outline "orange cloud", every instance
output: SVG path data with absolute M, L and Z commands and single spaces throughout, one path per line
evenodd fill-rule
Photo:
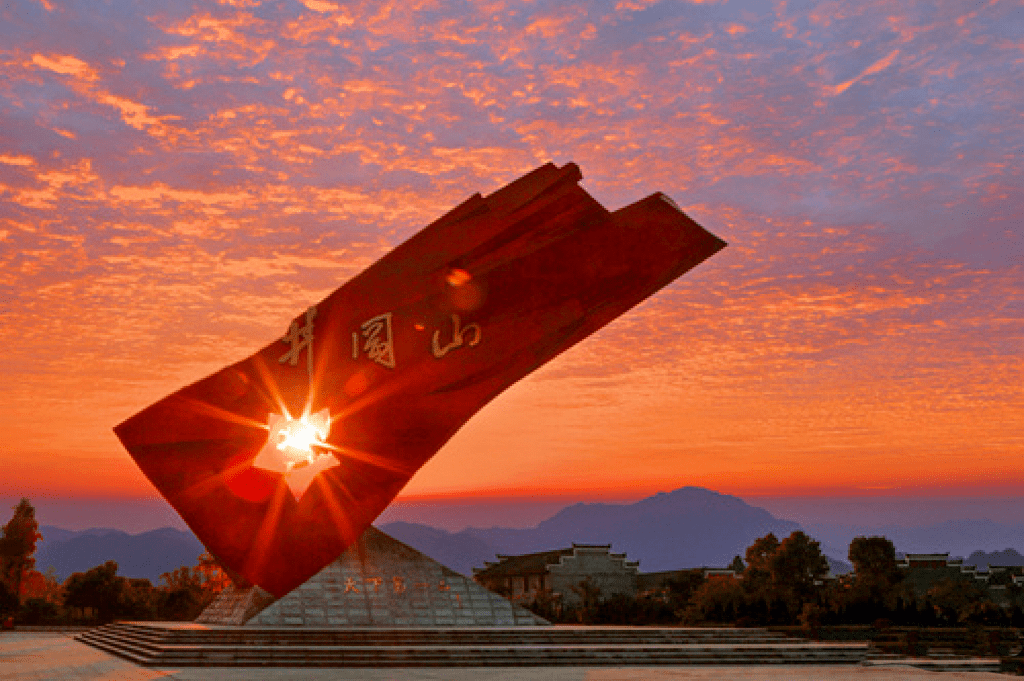
M 882 71 L 889 67 L 899 54 L 900 50 L 894 49 L 889 54 L 875 62 L 855 77 L 833 87 L 831 94 L 834 96 L 841 94 L 851 86 L 860 80 L 866 77 Z
M 0 278 L 5 359 L 0 422 L 14 448 L 0 452 L 8 492 L 49 484 L 64 489 L 150 493 L 109 433 L 109 426 L 142 406 L 277 337 L 296 314 L 474 191 L 490 192 L 546 160 L 579 162 L 587 189 L 612 209 L 660 189 L 732 244 L 728 249 L 493 402 L 411 484 L 410 491 L 435 494 L 516 488 L 591 494 L 703 484 L 731 491 L 913 486 L 957 479 L 969 459 L 975 487 L 1023 479 L 1019 466 L 1021 300 L 1019 127 L 1020 94 L 1014 8 L 997 3 L 976 11 L 918 3 L 828 3 L 814 6 L 645 2 L 542 4 L 512 0 L 473 3 L 456 12 L 437 2 L 272 3 L 224 0 L 189 14 L 123 2 L 114 22 L 21 0 L 0 30 Z M 39 419 L 45 413 L 63 415 L 59 434 Z M 94 473 L 66 473 L 74 463 Z
M 35 161 L 31 156 L 23 155 L 10 155 L 4 154 L 0 156 L 0 163 L 13 166 L 20 166 L 25 167 L 35 165 Z
M 70 55 L 58 55 L 54 57 L 49 57 L 36 53 L 32 58 L 31 63 L 39 67 L 63 75 L 70 75 L 86 81 L 94 81 L 98 79 L 97 73 L 86 63 Z

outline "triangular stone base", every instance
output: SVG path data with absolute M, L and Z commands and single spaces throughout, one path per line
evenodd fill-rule
M 196 623 L 224 625 L 323 627 L 429 627 L 534 626 L 551 624 L 528 611 L 371 526 L 348 550 L 301 586 L 278 600 L 259 587 L 226 590 L 197 618 Z
M 245 588 L 237 588 L 233 585 L 227 587 L 203 611 L 194 622 L 205 624 L 226 625 L 243 625 L 277 600 L 274 596 L 257 586 Z

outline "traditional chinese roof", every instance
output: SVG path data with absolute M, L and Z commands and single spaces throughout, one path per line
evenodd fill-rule
M 905 554 L 904 562 L 935 561 L 949 561 L 949 551 L 944 553 L 909 553 Z
M 548 565 L 559 563 L 562 556 L 569 556 L 573 555 L 575 548 L 565 548 L 556 550 L 520 555 L 506 555 L 498 554 L 499 563 L 487 563 L 485 569 L 475 568 L 474 573 L 476 577 L 491 577 L 539 573 L 545 573 Z

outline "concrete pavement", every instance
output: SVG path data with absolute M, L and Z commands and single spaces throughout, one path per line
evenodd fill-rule
M 984 672 L 931 672 L 904 666 L 869 667 L 836 665 L 832 666 L 798 666 L 574 668 L 560 667 L 516 668 L 407 669 L 281 668 L 193 668 L 163 669 L 143 668 L 73 640 L 72 633 L 7 631 L 0 633 L 0 681 L 68 680 L 73 681 L 143 681 L 151 679 L 174 679 L 184 681 L 251 681 L 294 679 L 357 681 L 702 681 L 729 679 L 744 681 L 887 681 L 937 678 L 943 681 L 980 681 L 1009 678 L 1000 674 Z

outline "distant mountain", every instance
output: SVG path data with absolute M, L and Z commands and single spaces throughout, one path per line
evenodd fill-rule
M 378 524 L 381 529 L 465 575 L 500 554 L 519 554 L 569 546 L 573 543 L 611 543 L 613 551 L 626 553 L 631 560 L 639 560 L 641 572 L 728 564 L 735 555 L 742 555 L 753 540 L 773 531 L 780 539 L 801 528 L 797 523 L 779 518 L 736 497 L 696 487 L 685 487 L 669 493 L 661 493 L 631 504 L 580 503 L 566 507 L 529 529 L 471 527 L 455 533 L 408 521 Z M 52 565 L 61 579 L 113 559 L 119 563 L 119 574 L 158 581 L 161 574 L 183 565 L 194 565 L 204 549 L 191 533 L 168 528 L 132 535 L 118 530 L 98 528 L 76 532 L 44 525 L 36 554 L 38 570 L 44 571 Z M 953 556 L 971 555 L 967 563 L 1002 565 L 1024 563 L 1024 557 L 1011 547 L 1024 547 L 1024 526 L 981 520 L 957 520 L 921 527 L 820 524 L 805 524 L 803 530 L 820 543 L 835 575 L 852 569 L 844 559 L 850 542 L 855 536 L 885 536 L 893 541 L 899 553 L 949 552 Z M 464 506 L 454 506 L 451 513 L 465 513 Z
M 853 572 L 853 566 L 848 562 L 834 558 L 830 555 L 826 554 L 825 556 L 829 566 L 830 574 L 836 576 L 846 574 Z
M 735 497 L 696 487 L 685 487 L 669 493 L 660 493 L 632 504 L 580 503 L 568 507 L 531 529 L 469 528 L 455 534 L 411 523 L 384 524 L 381 529 L 453 568 L 467 574 L 472 567 L 483 567 L 483 560 L 494 560 L 494 554 L 520 554 L 571 546 L 573 542 L 611 544 L 614 552 L 625 552 L 630 560 L 641 560 L 641 571 L 648 572 L 702 566 L 725 566 L 736 555 L 742 555 L 753 540 L 773 531 L 780 539 L 801 528 L 796 523 L 780 519 Z
M 806 531 L 825 545 L 846 549 L 855 536 L 883 536 L 891 540 L 899 553 L 942 553 L 949 552 L 952 557 L 965 556 L 975 551 L 991 551 L 1013 546 L 1024 547 L 1024 525 L 998 523 L 990 520 L 954 520 L 926 526 L 908 527 L 894 524 L 878 526 L 829 524 L 805 524 Z
M 409 545 L 460 574 L 471 576 L 473 567 L 483 567 L 485 561 L 494 561 L 498 550 L 488 542 L 469 534 L 465 531 L 454 533 L 421 524 L 404 522 L 393 522 L 381 526 L 381 529 L 396 539 Z
M 51 544 L 63 541 L 79 536 L 99 536 L 113 532 L 118 532 L 118 530 L 110 528 L 93 528 L 75 531 L 47 525 L 48 526 L 41 526 L 39 530 L 41 537 L 36 546 L 37 552 L 42 550 L 47 546 Z
M 133 535 L 117 530 L 100 528 L 78 531 L 71 531 L 45 525 L 39 529 L 43 537 L 37 545 L 35 557 L 37 570 L 44 572 L 53 567 L 59 580 L 63 580 L 75 572 L 82 572 L 112 559 L 118 563 L 118 574 L 126 577 L 150 579 L 154 584 L 158 583 L 160 575 L 184 565 L 194 566 L 205 549 L 192 533 L 171 528 L 164 528 Z
M 987 566 L 1024 566 L 1024 557 L 1011 547 L 1001 551 L 995 551 L 988 553 L 981 551 L 975 551 L 965 560 L 965 564 L 972 565 L 983 568 Z

